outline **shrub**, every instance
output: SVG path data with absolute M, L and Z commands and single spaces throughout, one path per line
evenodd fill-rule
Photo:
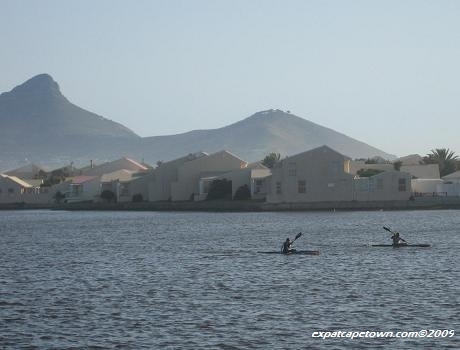
M 234 197 L 235 200 L 246 200 L 251 198 L 251 195 L 250 190 L 247 184 L 243 184 L 245 185 L 239 187 L 236 191 Z

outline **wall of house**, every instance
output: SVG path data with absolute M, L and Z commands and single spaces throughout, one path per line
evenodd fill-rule
M 285 159 L 278 163 L 271 169 L 272 175 L 269 181 L 269 192 L 267 196 L 267 202 L 277 203 L 284 202 L 304 202 L 327 201 L 345 201 L 353 199 L 353 176 L 344 171 L 345 157 L 326 146 L 324 146 Z
M 101 191 L 100 178 L 98 177 L 91 180 L 81 183 L 81 192 L 76 195 L 76 194 L 72 192 L 71 187 L 76 184 L 70 183 L 67 188 L 65 201 L 68 202 L 91 201 L 98 201 L 100 197 L 99 198 Z
M 120 202 L 132 202 L 134 195 L 138 194 L 142 195 L 143 201 L 149 201 L 149 176 L 143 176 L 134 178 L 130 181 L 124 182 L 120 182 L 118 185 L 118 196 L 117 200 Z
M 171 183 L 178 180 L 178 167 L 185 163 L 187 160 L 183 158 L 162 164 L 152 172 L 152 174 L 149 174 L 148 191 L 148 195 L 149 201 L 166 201 L 171 199 Z
M 191 161 L 185 163 L 178 168 L 178 180 L 171 183 L 171 199 L 174 201 L 180 201 L 189 200 L 196 195 L 199 194 L 199 181 L 201 177 L 217 176 L 221 175 L 232 170 L 239 169 L 247 164 L 243 160 L 226 151 L 222 151 L 214 154 Z
M 411 175 L 408 173 L 396 171 L 393 170 L 384 172 L 371 177 L 354 179 L 354 199 L 358 201 L 377 201 L 400 200 L 408 200 L 411 195 Z
M 0 203 L 33 203 L 31 204 L 39 203 L 49 203 L 53 201 L 53 196 L 55 192 L 50 188 L 46 187 L 24 187 L 8 178 L 0 177 Z
M 411 186 L 413 193 L 417 196 L 432 196 L 437 194 L 439 187 L 437 186 L 442 185 L 443 181 L 440 179 L 412 179 L 411 182 Z

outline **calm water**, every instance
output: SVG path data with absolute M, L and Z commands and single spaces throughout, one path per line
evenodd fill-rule
M 459 348 L 460 323 L 460 211 L 349 212 L 295 213 L 192 213 L 0 211 L 0 349 L 272 349 Z M 458 334 L 453 338 L 399 339 L 341 339 L 323 340 L 310 337 L 313 331 L 417 331 L 422 329 L 450 329 Z M 256 254 L 257 250 L 277 250 L 288 235 L 292 238 L 300 231 L 305 234 L 294 245 L 299 249 L 320 249 L 321 256 L 291 256 Z M 369 243 L 390 243 L 389 235 L 381 226 L 389 226 L 399 231 L 408 242 L 433 243 L 432 248 L 370 248 Z

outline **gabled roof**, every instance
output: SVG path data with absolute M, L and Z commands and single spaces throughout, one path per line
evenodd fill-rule
M 110 168 L 119 170 L 124 169 L 135 171 L 146 171 L 150 169 L 148 167 L 140 163 L 129 158 L 124 157 L 113 161 L 103 163 L 99 165 L 88 166 L 80 169 L 80 173 L 85 174 L 92 174 L 99 173 L 99 175 L 103 175 L 101 174 L 106 168 Z M 112 172 L 114 171 L 109 171 Z
M 111 173 L 105 174 L 101 176 L 101 182 L 109 182 L 118 180 L 119 181 L 127 181 L 131 180 L 136 172 L 127 170 L 126 169 L 122 169 Z
M 21 186 L 25 188 L 31 188 L 34 187 L 25 181 L 15 176 L 11 176 L 3 174 L 0 174 L 0 177 L 7 179 L 16 183 Z
M 83 184 L 83 183 L 91 181 L 97 178 L 97 176 L 91 176 L 81 175 L 73 178 L 71 183 L 74 184 Z
M 323 151 L 330 151 L 339 155 L 343 157 L 345 161 L 346 160 L 350 160 L 350 158 L 344 155 L 337 151 L 326 145 L 323 145 L 297 154 L 287 157 L 281 160 L 277 163 L 281 163 L 287 160 L 291 159 L 295 157 L 303 156 Z
M 456 171 L 456 172 L 449 174 L 443 177 L 442 179 L 460 179 L 460 171 Z
M 413 176 L 417 178 L 428 179 L 439 179 L 440 177 L 439 167 L 438 164 L 419 164 L 417 165 L 405 165 L 401 166 L 400 170 L 406 172 L 410 173 Z
M 45 169 L 35 164 L 31 163 L 21 167 L 4 172 L 5 174 L 14 176 L 18 174 L 31 173 L 31 174 L 38 173 L 41 169 L 41 171 L 45 171 Z

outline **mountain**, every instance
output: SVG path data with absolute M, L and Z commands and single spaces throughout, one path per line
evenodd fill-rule
M 56 167 L 72 162 L 77 166 L 89 163 L 90 159 L 98 163 L 126 156 L 132 157 L 153 164 L 160 160 L 165 161 L 200 151 L 211 153 L 224 149 L 228 150 L 248 161 L 262 160 L 269 152 L 277 152 L 283 156 L 292 155 L 325 144 L 349 157 L 358 158 L 378 156 L 392 160 L 394 156 L 345 135 L 280 110 L 271 110 L 259 112 L 236 123 L 216 129 L 190 131 L 182 134 L 141 138 L 125 126 L 83 109 L 71 103 L 61 92 L 58 84 L 47 74 L 40 74 L 11 90 L 0 95 L 0 170 L 10 169 L 28 162 L 33 162 L 51 167 Z
M 286 112 L 274 109 L 259 112 L 245 119 L 235 123 L 218 129 L 204 130 L 198 130 L 176 135 L 149 137 L 142 140 L 145 149 L 150 149 L 157 158 L 171 159 L 192 151 L 200 151 L 213 152 L 223 149 L 227 149 L 249 161 L 261 160 L 270 152 L 280 153 L 283 157 L 293 155 L 319 146 L 326 145 L 351 158 L 370 158 L 377 156 L 393 160 L 395 156 L 335 131 Z

